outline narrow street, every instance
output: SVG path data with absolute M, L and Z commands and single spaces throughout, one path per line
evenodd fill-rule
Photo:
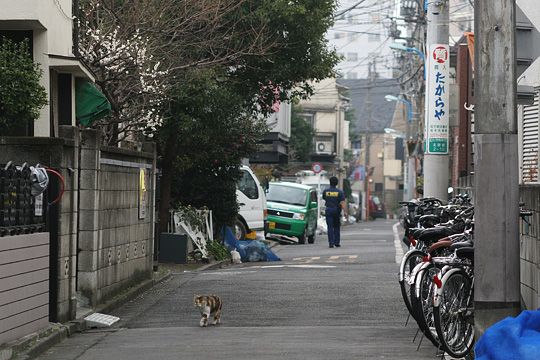
M 275 263 L 258 263 L 238 265 L 219 270 L 176 274 L 115 312 L 122 320 L 112 328 L 105 330 L 90 330 L 67 339 L 37 359 L 43 360 L 138 359 L 383 359 L 432 359 L 436 351 L 427 341 L 416 351 L 418 341 L 411 343 L 417 329 L 415 324 L 404 327 L 407 313 L 402 301 L 396 278 L 397 268 L 392 227 L 396 220 L 378 220 L 373 222 L 347 226 L 342 231 L 342 247 L 330 249 L 327 245 L 326 236 L 319 236 L 314 245 L 285 245 L 274 248 L 284 261 Z M 217 294 L 223 298 L 224 308 L 221 326 L 198 327 L 199 315 L 192 303 L 194 294 Z

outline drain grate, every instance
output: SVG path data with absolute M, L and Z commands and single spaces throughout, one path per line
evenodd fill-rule
M 109 327 L 120 320 L 120 318 L 115 316 L 98 313 L 94 313 L 90 315 L 86 317 L 85 316 L 86 326 L 89 328 L 102 328 Z

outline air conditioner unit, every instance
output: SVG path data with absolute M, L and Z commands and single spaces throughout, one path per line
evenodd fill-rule
M 315 152 L 316 154 L 325 155 L 332 155 L 333 151 L 333 145 L 332 141 L 316 141 L 315 146 Z

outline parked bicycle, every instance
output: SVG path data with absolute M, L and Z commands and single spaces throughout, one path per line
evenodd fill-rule
M 460 333 L 456 332 L 456 326 L 450 328 L 447 321 L 435 322 L 435 295 L 443 278 L 447 280 L 446 274 L 458 264 L 472 268 L 471 260 L 463 256 L 468 253 L 463 249 L 472 249 L 473 244 L 474 212 L 474 207 L 470 206 L 470 197 L 460 195 L 444 206 L 441 201 L 432 198 L 416 200 L 402 203 L 403 211 L 401 221 L 404 226 L 406 235 L 403 241 L 411 248 L 404 256 L 400 265 L 399 282 L 403 299 L 410 314 L 416 321 L 423 336 L 427 338 L 440 350 L 452 355 L 467 354 L 473 345 L 468 339 L 474 339 L 474 326 L 471 331 L 467 332 L 463 326 L 459 327 Z M 438 303 L 439 319 L 447 320 L 449 316 L 441 317 L 449 314 L 441 311 L 446 309 L 446 299 L 442 295 Z M 463 335 L 461 343 L 452 339 L 451 332 L 454 337 Z M 454 316 L 453 323 L 457 322 Z

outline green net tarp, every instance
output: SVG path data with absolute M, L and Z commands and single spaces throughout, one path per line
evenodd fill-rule
M 94 84 L 82 79 L 77 79 L 76 84 L 76 117 L 79 123 L 85 126 L 90 126 L 93 122 L 102 118 L 110 114 L 111 112 L 111 106 L 105 95 L 100 92 L 95 86 Z

